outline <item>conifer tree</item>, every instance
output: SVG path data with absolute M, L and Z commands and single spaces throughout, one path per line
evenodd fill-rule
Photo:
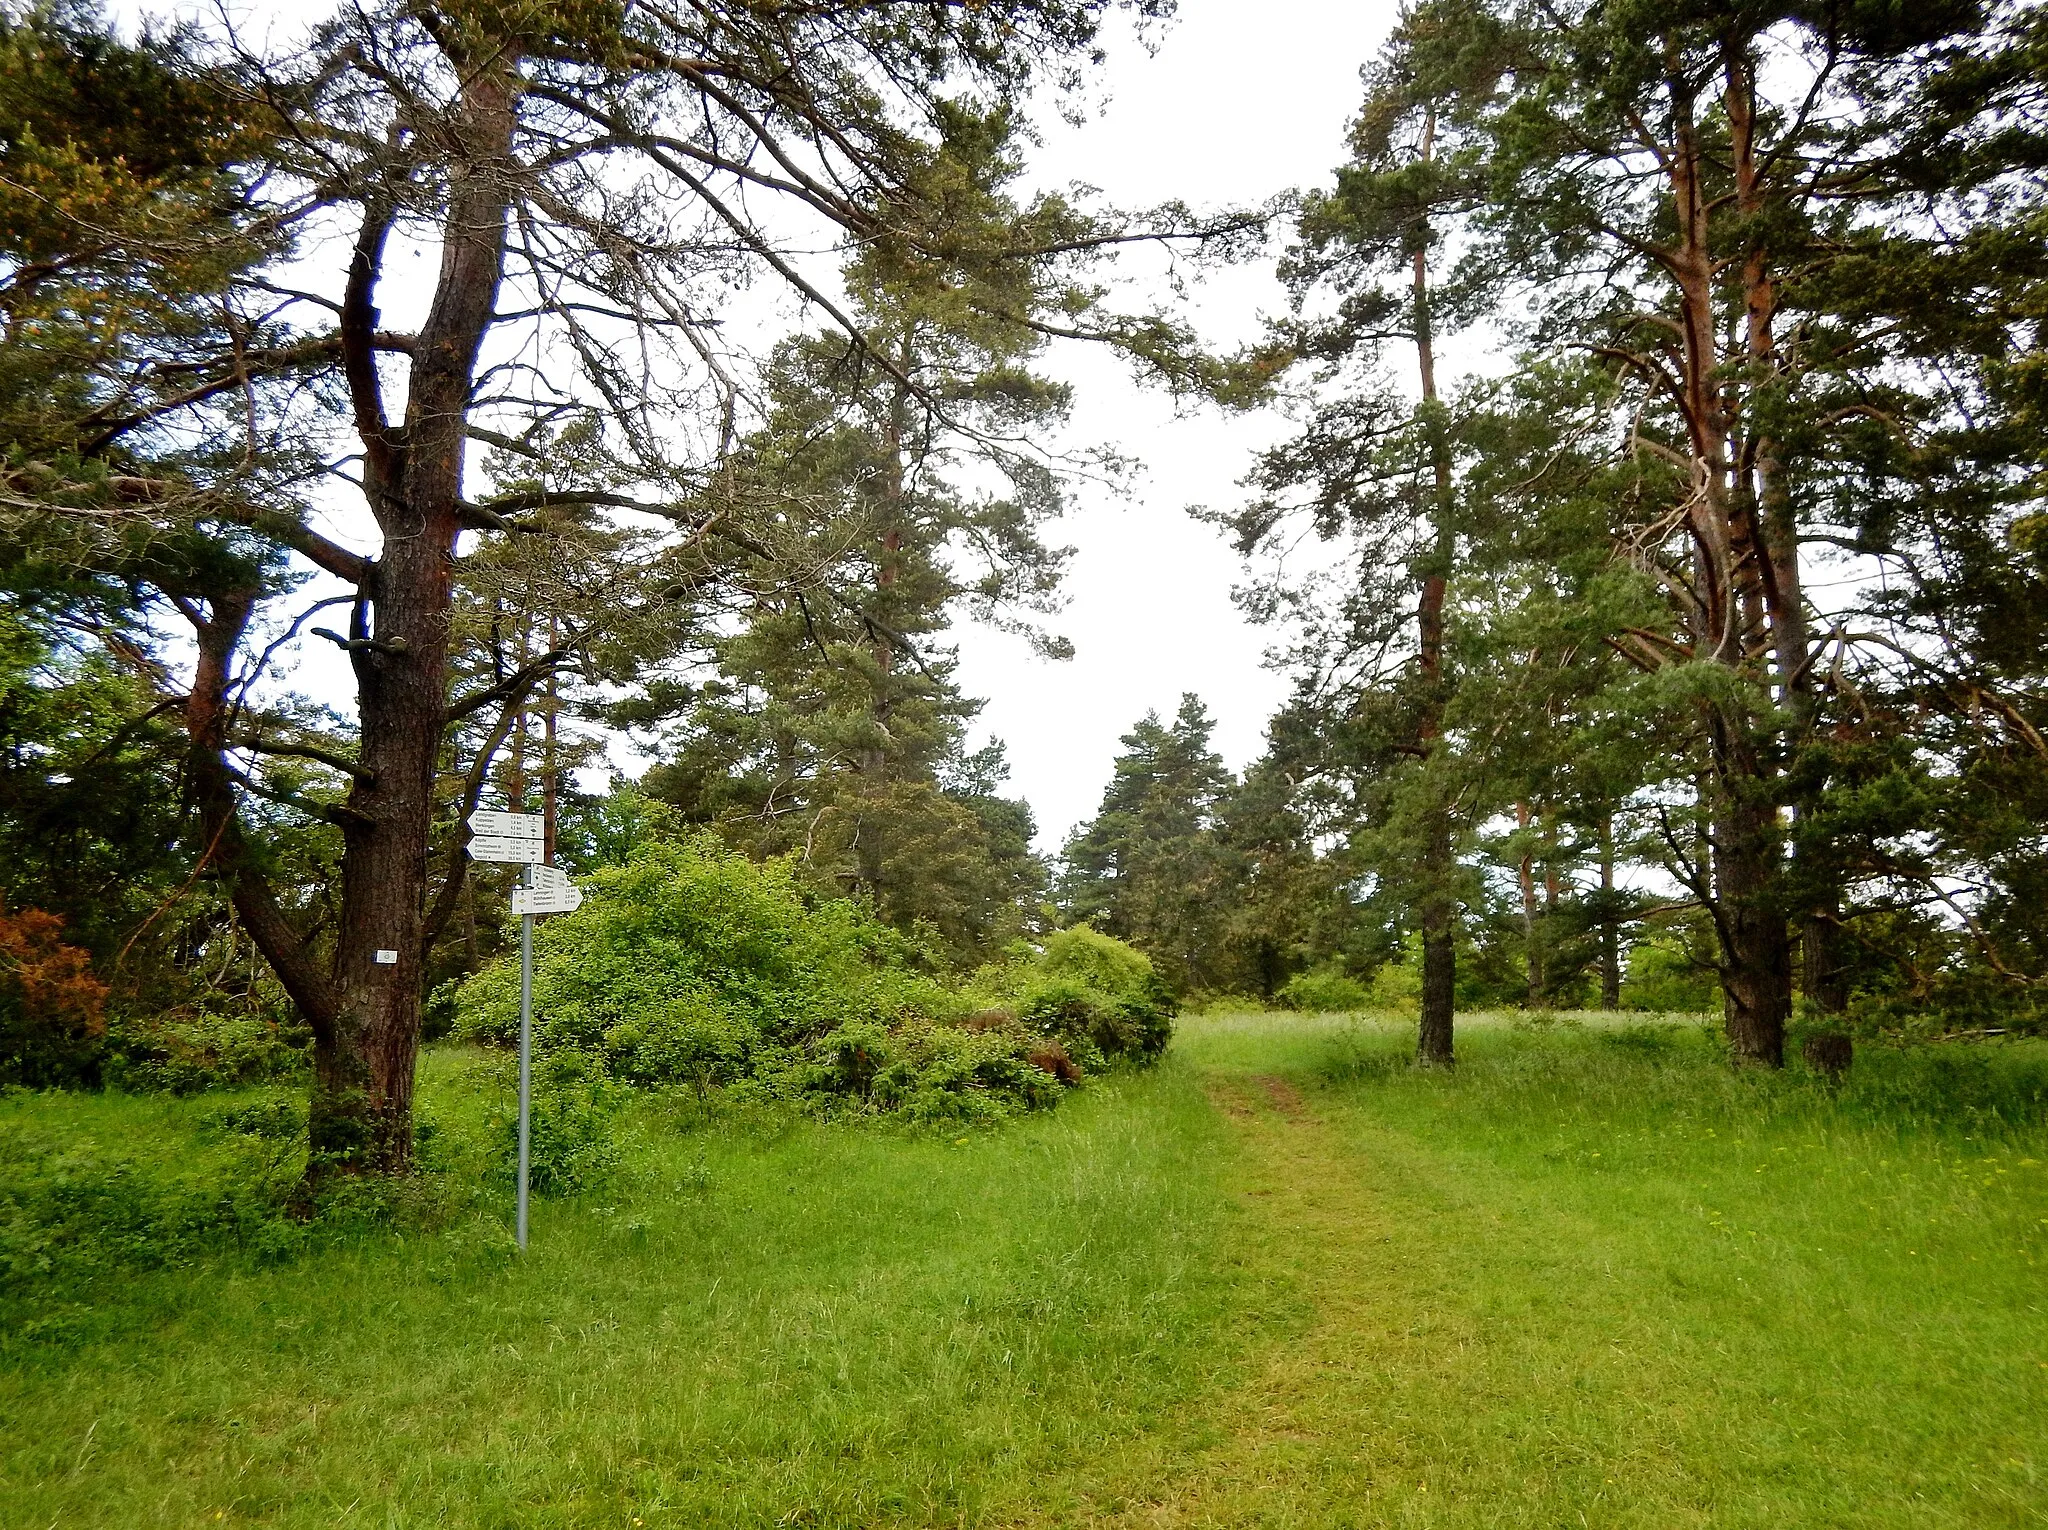
M 290 57 L 263 60 L 218 27 L 173 58 L 107 46 L 103 29 L 8 27 L 7 42 L 56 61 L 47 77 L 140 69 L 147 90 L 122 132 L 197 129 L 198 153 L 154 162 L 109 133 L 9 133 L 10 158 L 33 139 L 76 205 L 31 186 L 1 223 L 11 303 L 0 376 L 33 444 L 8 461 L 7 543 L 31 552 L 40 586 L 98 618 L 182 718 L 204 859 L 315 1036 L 311 1176 L 407 1167 L 424 969 L 448 902 L 433 873 L 465 876 L 463 860 L 433 853 L 460 832 L 435 784 L 472 719 L 487 742 L 595 631 L 575 630 L 501 678 L 458 690 L 456 591 L 476 534 L 546 535 L 545 514 L 577 506 L 668 528 L 661 558 L 640 560 L 627 612 L 658 600 L 687 628 L 736 563 L 773 552 L 773 529 L 706 495 L 707 478 L 738 435 L 746 357 L 722 325 L 722 295 L 756 278 L 781 283 L 841 327 L 851 352 L 922 395 L 886 346 L 804 274 L 802 253 L 839 240 L 874 252 L 968 313 L 1116 343 L 1174 382 L 1214 380 L 1182 329 L 1157 314 L 1110 315 L 1066 273 L 1131 238 L 1238 238 L 1257 220 L 1110 217 L 1047 194 L 1012 216 L 955 203 L 945 142 L 1015 108 L 1037 81 L 1074 84 L 1091 61 L 1104 0 L 997 0 L 969 7 L 706 4 L 683 10 L 591 3 L 509 8 L 484 0 L 343 8 Z M 341 741 L 246 728 L 273 640 L 335 643 L 356 681 Z M 299 816 L 339 846 L 332 919 L 310 920 L 272 876 L 255 801 Z M 383 284 L 431 249 L 418 330 L 385 328 Z M 316 574 L 348 616 L 323 629 L 282 603 Z M 283 263 L 300 231 L 347 229 L 339 263 L 314 258 Z M 9 94 L 16 120 L 110 96 Z M 1020 280 L 1073 295 L 1054 316 L 1014 307 Z M 316 525 L 312 503 L 339 484 L 353 515 Z
M 1961 330 L 1943 336 L 1897 301 L 1916 267 L 1965 268 L 1969 243 L 1948 237 L 1940 207 L 1967 203 L 1989 169 L 1957 151 L 1981 130 L 1929 111 L 1944 76 L 2000 30 L 1978 7 L 1709 7 L 1687 10 L 1600 1 L 1514 11 L 1519 61 L 1487 125 L 1492 179 L 1483 259 L 1532 278 L 1536 344 L 1601 357 L 1620 382 L 1626 450 L 1669 469 L 1668 484 L 1636 501 L 1619 546 L 1669 597 L 1669 617 L 1605 635 L 1660 686 L 1667 737 L 1690 736 L 1705 780 L 1709 854 L 1687 881 L 1718 932 L 1728 1034 L 1739 1058 L 1776 1066 L 1792 1004 L 1795 927 L 1804 932 L 1808 995 L 1823 1008 L 1840 1006 L 1829 950 L 1840 924 L 1843 862 L 1827 845 L 1824 727 L 1843 723 L 1825 649 L 1862 642 L 1816 607 L 1805 585 L 1813 548 L 1830 544 L 1911 555 L 1894 534 L 1868 538 L 1851 528 L 1931 464 L 1892 446 L 1920 431 L 1935 440 L 1955 402 L 1942 367 L 1974 368 Z M 1796 811 L 1797 863 L 1788 866 L 1782 808 Z
M 1232 777 L 1210 744 L 1214 724 L 1198 696 L 1185 694 L 1170 726 L 1150 712 L 1126 735 L 1096 817 L 1073 833 L 1064 849 L 1060 894 L 1063 914 L 1134 944 L 1151 957 L 1167 981 L 1182 992 L 1215 988 L 1225 973 L 1225 930 L 1241 872 L 1218 831 L 1220 815 L 1232 789 Z
M 1458 891 L 1452 772 L 1445 757 L 1444 714 L 1456 678 L 1447 647 L 1448 595 L 1459 556 L 1458 411 L 1438 377 L 1438 335 L 1471 315 L 1480 291 L 1446 292 L 1439 283 L 1449 227 L 1471 214 L 1483 195 L 1482 141 L 1470 122 L 1504 65 L 1484 8 L 1452 0 L 1409 8 L 1380 58 L 1365 70 L 1366 95 L 1333 190 L 1308 196 L 1284 270 L 1300 317 L 1282 330 L 1296 355 L 1317 365 L 1318 402 L 1305 433 L 1265 453 L 1250 481 L 1258 496 L 1228 520 L 1240 550 L 1250 556 L 1293 543 L 1303 523 L 1344 549 L 1345 567 L 1320 585 L 1285 584 L 1253 594 L 1255 612 L 1306 617 L 1308 633 L 1295 655 L 1325 705 L 1370 717 L 1391 794 L 1376 834 L 1389 851 L 1379 866 L 1411 899 L 1422 944 L 1424 972 L 1416 1057 L 1430 1066 L 1452 1064 Z

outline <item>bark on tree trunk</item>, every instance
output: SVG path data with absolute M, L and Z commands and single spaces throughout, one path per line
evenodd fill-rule
M 1419 216 L 1412 268 L 1412 308 L 1420 387 L 1429 439 L 1432 478 L 1433 544 L 1422 578 L 1417 610 L 1418 668 L 1423 690 L 1418 735 L 1429 802 L 1425 813 L 1418 918 L 1423 948 L 1423 977 L 1417 1040 L 1417 1060 L 1424 1066 L 1447 1067 L 1454 1065 L 1455 941 L 1456 903 L 1452 888 L 1454 869 L 1449 810 L 1429 764 L 1442 731 L 1444 616 L 1448 572 L 1455 553 L 1453 463 L 1436 385 L 1427 262 L 1429 219 Z M 1432 158 L 1435 121 L 1432 112 L 1426 114 L 1420 155 L 1425 164 Z
M 1800 939 L 1800 987 L 1815 1010 L 1824 1015 L 1837 1016 L 1846 1010 L 1849 996 L 1840 958 L 1833 908 L 1831 904 L 1814 911 L 1803 921 Z
M 1788 923 L 1779 900 L 1781 839 L 1769 785 L 1755 765 L 1744 723 L 1729 724 L 1717 715 L 1714 722 L 1717 796 L 1713 830 L 1715 913 L 1723 954 L 1721 970 L 1726 1034 L 1737 1062 L 1777 1068 L 1782 1066 L 1785 1028 L 1791 1009 L 1791 946 Z
M 435 294 L 413 350 L 403 425 L 393 428 L 385 416 L 380 380 L 364 346 L 347 368 L 364 452 L 364 489 L 384 541 L 355 607 L 350 650 L 358 684 L 361 764 L 346 806 L 341 906 L 332 972 L 333 1024 L 315 1035 L 309 1179 L 341 1171 L 402 1172 L 411 1162 L 413 1088 L 421 1019 L 428 853 L 434 808 L 433 784 L 445 731 L 455 546 L 459 534 L 467 419 L 478 353 L 496 306 L 508 212 L 514 109 L 509 56 L 501 54 L 478 63 L 466 79 Z M 371 206 L 352 272 L 342 323 L 360 336 L 375 328 L 374 289 L 390 212 Z
M 1735 388 L 1721 365 L 1715 263 L 1709 236 L 1705 163 L 1696 129 L 1694 87 L 1676 66 L 1667 78 L 1674 130 L 1669 162 L 1676 237 L 1665 262 L 1679 293 L 1682 379 L 1681 400 L 1695 473 L 1688 518 L 1695 570 L 1694 655 L 1736 673 L 1736 686 L 1764 682 L 1751 674 L 1753 647 L 1771 634 L 1770 559 L 1751 496 L 1730 490 Z M 1712 873 L 1708 899 L 1719 935 L 1726 1030 L 1736 1058 L 1745 1062 L 1781 1067 L 1784 1024 L 1791 1007 L 1790 938 L 1781 896 L 1783 843 L 1761 723 L 1754 708 L 1724 700 L 1706 708 L 1712 769 Z
M 1430 900 L 1421 911 L 1423 958 L 1421 1013 L 1418 1028 L 1418 1061 L 1429 1066 L 1450 1067 L 1455 1061 L 1453 1026 L 1455 991 L 1455 950 L 1451 913 L 1446 900 Z
M 557 747 L 558 675 L 552 669 L 546 679 L 543 743 L 543 808 L 544 854 L 549 864 L 553 864 L 556 857 L 557 822 L 559 785 Z M 551 614 L 549 620 L 549 650 L 553 651 L 559 640 L 557 616 Z
M 1818 709 L 1809 663 L 1811 633 L 1805 612 L 1797 525 L 1780 443 L 1752 410 L 1748 459 L 1754 486 L 1751 492 L 1764 554 L 1761 564 L 1781 704 L 1789 720 L 1793 752 L 1809 742 Z M 1774 334 L 1778 297 L 1763 218 L 1770 195 L 1763 160 L 1758 151 L 1754 67 L 1745 49 L 1731 44 L 1724 55 L 1724 102 L 1730 129 L 1738 211 L 1748 224 L 1742 269 L 1746 355 L 1751 374 L 1775 384 L 1785 369 Z M 1813 890 L 1814 904 L 1801 918 L 1800 985 L 1810 1002 L 1824 1013 L 1840 1013 L 1848 1001 L 1836 960 L 1833 916 L 1840 905 L 1838 888 L 1827 885 Z M 1808 788 L 1792 805 L 1799 820 L 1812 818 L 1818 792 Z M 1812 887 L 1816 868 L 1803 864 L 1801 881 Z
M 1544 976 L 1537 934 L 1537 912 L 1533 856 L 1526 843 L 1518 864 L 1518 878 L 1525 943 L 1525 1003 L 1532 1006 L 1538 1003 L 1544 987 Z M 1518 829 L 1525 831 L 1531 826 L 1532 814 L 1528 802 L 1517 802 L 1516 807 Z
M 1601 908 L 1600 941 L 1601 1007 L 1610 1012 L 1619 1008 L 1621 977 L 1618 922 L 1614 905 L 1615 882 L 1614 878 L 1615 864 L 1612 814 L 1602 814 L 1599 828 Z

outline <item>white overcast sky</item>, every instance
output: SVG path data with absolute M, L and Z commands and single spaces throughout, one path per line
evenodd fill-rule
M 978 734 L 1005 739 L 1013 765 L 1012 787 L 1037 810 L 1041 848 L 1052 849 L 1097 807 L 1120 738 L 1148 708 L 1170 715 L 1186 690 L 1200 694 L 1217 720 L 1216 745 L 1236 769 L 1261 752 L 1265 723 L 1287 688 L 1261 661 L 1271 635 L 1244 622 L 1230 600 L 1242 567 L 1216 530 L 1187 516 L 1189 504 L 1230 505 L 1255 450 L 1280 436 L 1286 422 L 1269 413 L 1235 419 L 1209 409 L 1178 419 L 1165 397 L 1141 391 L 1115 360 L 1070 349 L 1051 363 L 1077 386 L 1075 439 L 1106 441 L 1143 466 L 1128 499 L 1084 490 L 1059 539 L 1075 545 L 1068 609 L 1052 624 L 1075 642 L 1078 656 L 1065 664 L 1034 659 L 1019 640 L 984 631 L 960 633 L 963 688 L 987 701 Z M 1380 45 L 1395 17 L 1393 0 L 1186 0 L 1152 56 L 1123 34 L 1111 34 L 1105 109 L 1078 127 L 1047 121 L 1032 178 L 1041 185 L 1080 181 L 1099 187 L 1113 205 L 1140 206 L 1178 197 L 1197 207 L 1260 202 L 1284 189 L 1327 182 L 1342 155 L 1344 128 L 1360 101 L 1359 68 Z M 1205 338 L 1225 344 L 1251 338 L 1285 300 L 1269 261 L 1211 276 L 1194 293 Z

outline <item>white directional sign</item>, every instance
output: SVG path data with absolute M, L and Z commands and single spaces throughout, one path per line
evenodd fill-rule
M 478 861 L 524 864 L 541 863 L 545 857 L 545 841 L 541 839 L 516 838 L 477 835 L 472 838 L 467 847 L 471 858 Z
M 468 822 L 474 834 L 499 837 L 545 838 L 545 820 L 543 815 L 485 810 L 477 810 L 470 815 Z
M 528 873 L 532 885 L 515 888 L 512 895 L 512 914 L 517 915 L 537 915 L 571 912 L 581 906 L 582 894 L 570 881 L 567 873 L 550 866 L 536 864 L 531 866 Z
M 545 861 L 545 821 L 543 815 L 480 810 L 471 814 L 468 823 L 473 835 L 467 849 L 471 857 L 479 861 L 531 864 Z

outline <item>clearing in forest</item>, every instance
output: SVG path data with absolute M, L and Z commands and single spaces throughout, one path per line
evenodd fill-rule
M 2047 1058 L 2023 1048 L 1865 1054 L 1845 1088 L 1730 1073 L 1696 1025 L 1465 1026 L 1455 1076 L 1414 1072 L 1398 1026 L 1251 1015 L 1192 1019 L 1160 1068 L 1093 1084 L 1048 1118 L 964 1139 L 741 1118 L 639 1118 L 612 1188 L 543 1208 L 525 1261 L 479 1224 L 431 1236 L 362 1231 L 266 1264 L 247 1252 L 13 1296 L 0 1364 L 0 1522 L 9 1525 L 391 1525 L 2018 1526 L 2048 1523 L 2048 1341 L 2040 1263 L 2048 1238 Z M 84 1099 L 17 1095 L 0 1102 L 0 1141 L 64 1141 L 73 1185 L 119 1179 L 120 1153 L 219 1106 Z M 429 1075 L 429 1110 L 458 1136 L 465 1103 L 445 1069 Z

